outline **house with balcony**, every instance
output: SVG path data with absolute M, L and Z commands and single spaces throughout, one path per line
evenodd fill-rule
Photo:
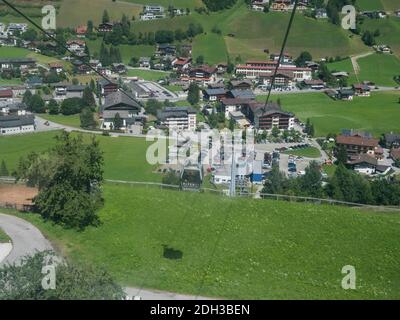
M 171 130 L 195 130 L 197 125 L 196 115 L 197 111 L 190 107 L 166 107 L 158 111 L 157 116 L 158 121 L 161 127 L 169 128 L 167 129 Z

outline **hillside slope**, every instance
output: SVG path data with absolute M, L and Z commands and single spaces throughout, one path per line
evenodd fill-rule
M 400 297 L 400 271 L 398 263 L 400 256 L 400 216 L 396 214 L 368 213 L 353 209 L 262 200 L 234 199 L 212 195 L 163 190 L 143 187 L 129 187 L 105 185 L 105 205 L 100 214 L 102 225 L 79 233 L 42 222 L 38 216 L 23 215 L 35 223 L 50 239 L 54 240 L 71 259 L 106 267 L 122 284 L 209 296 L 243 299 L 374 299 L 395 299 Z M 344 276 L 340 270 L 347 265 L 355 266 L 357 278 L 357 290 L 342 290 L 341 283 Z

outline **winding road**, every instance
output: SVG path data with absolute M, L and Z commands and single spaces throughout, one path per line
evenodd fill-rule
M 14 216 L 2 214 L 0 212 L 0 226 L 8 236 L 12 239 L 13 247 L 9 255 L 0 264 L 11 263 L 18 263 L 22 257 L 33 254 L 38 251 L 51 250 L 52 246 L 49 242 L 35 226 L 24 220 Z
M 22 257 L 29 255 L 32 255 L 38 251 L 50 250 L 54 250 L 50 243 L 37 228 L 30 223 L 20 218 L 10 215 L 0 213 L 0 226 L 4 231 L 12 240 L 13 247 L 9 255 L 5 259 L 4 261 L 0 261 L 0 266 L 9 263 L 19 263 Z M 211 298 L 189 295 L 185 295 L 177 293 L 131 287 L 124 288 L 127 295 L 133 299 L 139 297 L 143 300 L 210 300 Z

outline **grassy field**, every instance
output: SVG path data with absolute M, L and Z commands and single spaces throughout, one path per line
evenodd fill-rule
M 217 64 L 223 62 L 225 63 L 228 59 L 226 45 L 223 37 L 214 33 L 205 35 L 201 35 L 195 38 L 193 45 L 193 50 L 192 54 L 194 61 L 197 57 L 202 55 L 207 63 L 212 64 Z
M 185 30 L 191 22 L 201 23 L 206 33 L 194 41 L 193 48 L 195 55 L 203 54 L 207 61 L 221 62 L 221 58 L 228 56 L 233 59 L 239 56 L 244 60 L 252 58 L 256 59 L 267 58 L 264 49 L 268 49 L 272 52 L 279 51 L 289 18 L 289 14 L 279 13 L 270 13 L 266 14 L 249 10 L 242 1 L 238 1 L 237 5 L 231 9 L 207 15 L 202 15 L 195 13 L 188 16 L 142 22 L 138 21 L 133 24 L 133 30 L 144 32 L 155 31 L 160 29 L 175 30 L 179 28 Z M 287 51 L 296 56 L 302 51 L 307 50 L 311 52 L 315 58 L 330 56 L 347 56 L 351 54 L 365 51 L 365 47 L 358 37 L 351 38 L 348 32 L 325 21 L 317 21 L 298 14 L 295 19 L 292 31 L 287 44 Z M 218 26 L 225 41 L 224 46 L 221 38 L 211 32 L 213 26 Z M 207 42 L 215 45 L 214 50 L 203 50 Z M 231 32 L 235 37 L 228 37 Z M 331 35 L 326 38 L 326 34 Z
M 10 80 L 6 79 L 4 79 L 0 78 L 0 85 L 18 85 L 22 84 L 22 83 L 21 79 L 17 78 L 14 78 Z
M 400 56 L 400 43 L 399 39 L 400 29 L 400 19 L 396 17 L 390 17 L 386 19 L 365 19 L 361 27 L 361 30 L 367 30 L 374 31 L 378 28 L 380 32 L 380 36 L 376 38 L 377 44 L 384 44 L 389 45 L 399 58 Z M 400 9 L 400 4 L 398 4 L 398 9 Z
M 304 122 L 308 117 L 314 125 L 316 132 L 316 136 L 325 136 L 329 133 L 338 133 L 341 129 L 350 128 L 369 131 L 377 137 L 386 132 L 394 131 L 398 131 L 399 127 L 400 111 L 400 104 L 398 103 L 400 96 L 400 92 L 378 92 L 372 94 L 370 98 L 362 97 L 357 97 L 352 101 L 334 101 L 323 93 L 288 94 L 284 95 L 273 95 L 272 100 L 280 98 L 284 110 L 294 112 L 296 116 Z M 259 96 L 260 101 L 265 100 L 265 97 Z
M 40 114 L 40 117 L 47 120 L 64 125 L 73 127 L 80 128 L 80 116 L 79 114 L 71 115 L 60 115 Z
M 153 3 L 164 6 L 166 8 L 170 5 L 174 6 L 176 8 L 184 8 L 184 9 L 188 8 L 192 10 L 192 9 L 200 7 L 204 7 L 202 0 L 189 0 L 191 1 L 185 0 L 157 0 L 152 2 L 148 0 L 127 0 L 125 1 L 129 2 L 146 5 L 147 4 Z
M 33 222 L 71 259 L 106 268 L 123 284 L 217 297 L 248 299 L 394 299 L 400 297 L 400 271 L 398 263 L 400 256 L 400 215 L 363 212 L 353 209 L 299 204 L 249 199 L 232 199 L 209 194 L 189 193 L 151 188 L 105 185 L 104 190 L 105 206 L 100 213 L 102 224 L 96 228 L 89 228 L 82 232 L 67 230 L 42 221 L 39 217 L 30 214 L 22 216 Z M 346 265 L 354 266 L 357 273 L 357 290 L 345 290 L 341 289 L 342 269 Z
M 307 147 L 305 148 L 293 150 L 289 150 L 284 152 L 286 154 L 297 156 L 305 157 L 310 158 L 319 158 L 321 155 L 319 150 L 315 147 Z
M 0 54 L 0 58 L 31 58 L 36 59 L 37 63 L 46 65 L 52 62 L 56 62 L 61 63 L 64 67 L 65 68 L 69 70 L 71 68 L 71 64 L 70 63 L 53 57 L 49 57 L 41 54 L 36 53 L 27 49 L 14 47 L 1 47 Z
M 76 27 L 80 25 L 86 25 L 88 20 L 92 20 L 95 24 L 99 24 L 102 19 L 103 11 L 107 8 L 111 21 L 120 20 L 123 14 L 127 15 L 128 19 L 134 17 L 138 18 L 139 14 L 142 10 L 142 5 L 133 3 L 129 3 L 125 1 L 97 0 L 91 0 L 89 7 L 87 0 L 63 0 L 57 17 L 58 23 L 61 27 Z
M 10 239 L 6 233 L 0 228 L 0 243 L 5 243 L 9 241 Z
M 374 55 L 359 59 L 358 62 L 361 70 L 359 76 L 360 81 L 367 80 L 372 81 L 378 85 L 389 86 L 396 86 L 400 85 L 393 80 L 394 76 L 400 75 L 400 59 L 393 55 L 374 54 Z
M 137 45 L 133 46 L 127 45 L 118 45 L 121 54 L 122 60 L 125 64 L 129 64 L 130 60 L 134 57 L 138 58 L 143 57 L 149 57 L 153 55 L 155 51 L 155 46 L 147 45 Z M 102 41 L 103 39 L 99 38 L 95 40 L 85 40 L 88 46 L 91 54 L 95 54 L 99 55 Z
M 357 60 L 360 67 L 360 71 L 358 75 L 358 81 L 356 76 L 350 59 L 346 59 L 341 61 L 328 64 L 328 68 L 332 71 L 345 71 L 349 73 L 348 83 L 351 84 L 364 81 L 371 81 L 378 85 L 385 86 L 395 86 L 399 85 L 392 79 L 397 75 L 400 75 L 400 59 L 394 55 L 378 54 L 374 54 Z
M 327 64 L 328 68 L 331 72 L 346 71 L 349 75 L 348 82 L 349 84 L 356 83 L 358 82 L 354 72 L 353 66 L 350 58 L 348 58 L 343 60 Z
M 356 3 L 360 10 L 363 11 L 364 11 L 383 10 L 384 8 L 381 0 L 357 0 Z
M 146 151 L 151 142 L 147 142 L 142 138 L 114 137 L 105 137 L 100 135 L 96 137 L 99 139 L 101 148 L 104 153 L 105 163 L 105 170 L 104 175 L 105 179 L 125 180 L 148 181 L 152 181 L 156 182 L 161 180 L 161 175 L 155 172 L 156 168 L 146 162 Z M 0 158 L 5 160 L 8 168 L 11 171 L 15 169 L 21 156 L 25 155 L 29 152 L 34 151 L 39 153 L 48 150 L 55 142 L 54 137 L 57 132 L 47 132 L 5 137 L 0 137 L 0 147 L 1 153 Z M 89 137 L 89 135 L 84 136 Z
M 153 70 L 134 69 L 130 69 L 127 74 L 128 76 L 133 77 L 137 77 L 150 81 L 157 81 L 169 75 L 169 72 L 165 72 Z

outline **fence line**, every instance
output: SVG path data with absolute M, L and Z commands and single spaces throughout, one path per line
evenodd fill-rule
M 252 197 L 257 199 L 257 197 L 262 199 L 267 198 L 274 200 L 281 200 L 292 202 L 310 202 L 316 204 L 343 205 L 342 206 L 354 207 L 377 210 L 380 211 L 399 211 L 400 214 L 400 206 L 385 206 L 369 205 L 365 204 L 342 201 L 333 199 L 319 198 L 301 196 L 287 195 L 276 194 L 262 193 L 246 193 L 244 194 L 238 194 L 238 197 Z M 181 187 L 177 185 L 173 185 L 154 182 L 133 181 L 117 180 L 104 180 L 107 182 L 117 184 L 140 185 L 155 186 L 175 189 L 177 190 L 181 190 Z M 201 188 L 200 191 L 205 191 L 215 193 L 221 195 L 228 195 L 222 190 L 217 190 L 209 188 Z

